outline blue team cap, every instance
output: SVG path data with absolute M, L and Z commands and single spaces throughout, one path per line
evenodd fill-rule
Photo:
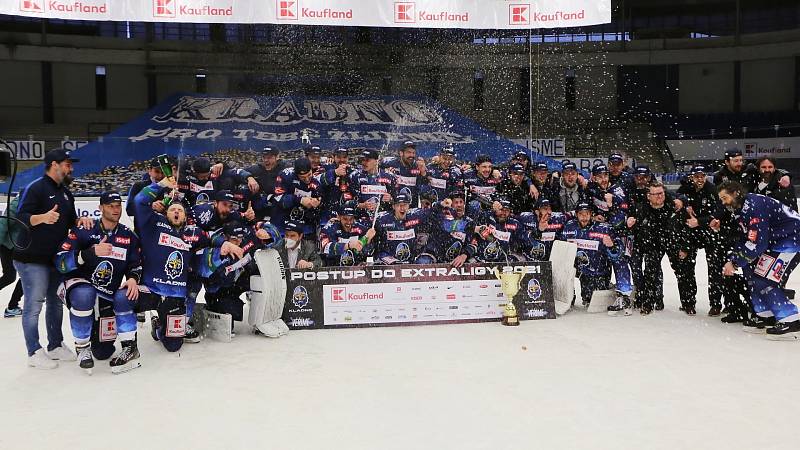
M 562 172 L 569 170 L 573 170 L 577 171 L 577 165 L 574 163 L 567 161 L 569 162 L 564 162 L 562 165 Z
M 697 166 L 693 166 L 690 172 L 692 175 L 699 174 L 706 174 L 704 166 L 700 165 L 695 165 Z
M 333 151 L 334 154 L 348 154 L 349 150 L 346 148 L 340 147 Z
M 321 148 L 318 146 L 313 146 L 306 148 L 305 153 L 307 155 L 313 155 L 311 154 L 317 155 L 321 154 Z
M 543 197 L 537 202 L 536 206 L 537 210 L 538 208 L 547 207 L 552 207 L 551 201 L 548 199 Z
M 502 208 L 507 209 L 511 209 L 511 205 L 512 206 L 510 201 L 504 198 L 501 198 L 497 200 L 500 204 Z
M 416 143 L 412 141 L 405 141 L 403 144 L 402 149 L 412 148 L 416 149 Z
M 301 223 L 297 221 L 290 220 L 285 223 L 285 231 L 294 231 L 299 233 L 303 232 Z
M 379 159 L 379 153 L 377 150 L 371 149 L 366 149 L 362 151 L 361 156 L 364 159 Z
M 601 165 L 597 165 L 592 168 L 592 175 L 596 175 L 609 172 L 607 167 L 606 165 L 600 164 Z
M 455 151 L 453 146 L 452 145 L 448 145 L 444 147 L 440 150 L 441 155 L 442 154 L 448 155 L 452 156 L 455 156 Z
M 534 171 L 537 171 L 542 170 L 549 171 L 549 168 L 547 164 L 543 162 L 538 162 L 533 166 Z
M 214 196 L 214 200 L 217 201 L 226 201 L 233 202 L 235 201 L 235 197 L 230 190 L 221 190 L 217 192 L 216 192 Z
M 518 163 L 514 163 L 516 164 L 511 165 L 509 169 L 510 173 L 525 173 L 525 169 L 523 165 Z
M 122 202 L 122 199 L 119 193 L 113 192 L 104 192 L 100 197 L 100 204 L 105 205 L 117 202 Z
M 623 156 L 619 153 L 618 152 L 614 152 L 608 157 L 609 162 L 623 162 L 624 160 Z
M 642 175 L 647 176 L 651 175 L 651 172 L 648 166 L 644 165 L 640 165 L 636 167 L 635 171 L 635 175 Z
M 356 208 L 354 202 L 348 202 L 340 206 L 338 213 L 340 215 L 351 216 L 355 216 L 356 212 Z
M 585 202 L 579 202 L 576 206 L 575 210 L 576 212 L 585 210 L 592 211 L 592 207 L 589 203 Z
M 741 150 L 739 149 L 733 148 L 735 149 L 730 149 L 725 151 L 725 158 L 726 160 L 732 158 L 738 157 L 743 155 Z
M 411 203 L 411 197 L 407 194 L 403 193 L 399 193 L 393 200 L 393 204 L 406 203 Z
M 264 147 L 262 150 L 262 154 L 272 154 L 276 155 L 279 153 L 278 149 L 270 147 Z
M 246 233 L 246 227 L 237 221 L 228 222 L 224 227 L 223 231 L 226 236 L 233 237 L 243 238 Z

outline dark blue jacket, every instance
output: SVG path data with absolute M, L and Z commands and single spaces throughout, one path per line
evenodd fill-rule
M 24 190 L 20 198 L 17 216 L 30 230 L 30 244 L 25 250 L 15 249 L 14 254 L 14 259 L 21 262 L 51 265 L 54 257 L 67 234 L 69 229 L 76 225 L 77 217 L 72 193 L 62 184 L 56 184 L 53 179 L 46 175 L 31 182 Z M 57 211 L 60 215 L 58 221 L 53 224 L 40 224 L 31 228 L 30 220 L 31 216 L 45 213 L 51 210 L 55 205 L 59 205 Z M 28 242 L 27 238 L 22 241 Z

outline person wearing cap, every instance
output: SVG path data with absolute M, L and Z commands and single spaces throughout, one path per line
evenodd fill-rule
M 798 211 L 797 198 L 793 186 L 781 187 L 779 180 L 784 176 L 783 172 L 776 168 L 776 159 L 767 155 L 758 159 L 755 164 L 759 172 L 760 177 L 753 191 L 754 193 L 764 195 L 775 199 L 794 211 Z
M 356 200 L 358 210 L 357 220 L 372 223 L 375 209 L 388 210 L 392 200 L 396 193 L 397 182 L 395 176 L 379 168 L 379 154 L 377 150 L 371 149 L 365 149 L 361 155 L 360 161 L 361 167 L 350 173 L 348 184 L 351 196 Z
M 634 181 L 633 170 L 629 167 L 625 165 L 625 158 L 620 152 L 614 152 L 609 155 L 608 161 L 609 181 L 612 185 L 616 185 L 622 188 L 629 195 L 634 186 Z
M 137 322 L 132 306 L 139 296 L 139 282 L 141 278 L 141 250 L 138 236 L 123 224 L 119 223 L 122 209 L 122 198 L 117 192 L 105 192 L 100 198 L 101 219 L 90 229 L 77 227 L 72 229 L 61 245 L 55 257 L 55 266 L 64 278 L 58 290 L 70 311 L 70 322 L 77 352 L 79 367 L 90 373 L 94 365 L 94 359 L 107 360 L 114 352 L 114 342 L 119 337 L 123 350 L 118 357 L 111 359 L 110 365 L 113 372 L 123 372 L 139 366 L 136 339 Z
M 428 183 L 427 171 L 427 167 L 423 158 L 417 158 L 416 144 L 411 141 L 407 141 L 400 147 L 398 156 L 384 158 L 381 162 L 380 167 L 386 171 L 394 175 L 396 180 L 398 193 L 402 192 L 411 196 L 413 205 L 419 205 L 419 197 L 420 189 Z
M 553 183 L 550 190 L 551 192 L 550 199 L 552 203 L 552 207 L 554 211 L 565 213 L 573 213 L 575 207 L 579 202 L 588 202 L 588 195 L 585 189 L 580 182 L 583 177 L 579 176 L 577 165 L 569 161 L 562 163 L 561 177 L 553 178 Z
M 130 218 L 135 216 L 133 199 L 143 188 L 151 184 L 160 182 L 164 177 L 164 173 L 162 172 L 161 165 L 157 157 L 154 157 L 148 163 L 148 170 L 145 177 L 132 185 L 128 193 L 126 205 L 126 212 Z M 164 207 L 163 203 L 157 202 L 154 205 L 160 205 L 159 208 Z M 134 220 L 134 231 L 138 230 L 136 223 Z
M 412 198 L 408 193 L 398 193 L 393 200 L 392 212 L 378 216 L 375 225 L 376 236 L 375 241 L 376 263 L 385 264 L 396 264 L 429 263 L 430 255 L 426 255 L 423 260 L 419 260 L 418 237 L 419 229 L 427 224 L 435 214 L 439 214 L 442 208 L 450 207 L 450 199 L 445 199 L 428 209 L 410 209 Z
M 292 220 L 288 220 L 285 224 L 284 238 L 276 244 L 275 248 L 278 252 L 286 268 L 293 269 L 310 269 L 319 268 L 323 266 L 316 243 L 308 239 L 304 235 L 303 230 L 307 228 L 302 223 Z
M 320 208 L 322 200 L 321 184 L 318 178 L 314 176 L 311 162 L 306 158 L 297 158 L 292 168 L 288 168 L 281 172 L 277 179 L 274 200 L 278 207 L 274 209 L 271 221 L 279 229 L 283 230 L 287 221 L 291 220 L 303 225 L 303 233 L 306 239 L 316 240 L 316 234 L 320 219 Z
M 511 204 L 512 210 L 519 214 L 525 212 L 530 212 L 533 210 L 534 200 L 529 192 L 529 185 L 530 181 L 525 174 L 525 167 L 519 163 L 514 163 L 508 169 L 508 178 L 504 179 L 497 187 L 497 194 L 508 200 Z
M 184 201 L 190 208 L 197 204 L 209 203 L 214 197 L 214 193 L 221 190 L 234 190 L 238 185 L 246 184 L 252 192 L 257 192 L 260 188 L 255 178 L 248 172 L 242 169 L 226 167 L 212 172 L 212 163 L 207 157 L 198 157 L 191 164 L 192 171 L 182 170 L 178 182 L 179 191 Z
M 740 302 L 734 300 L 735 286 L 726 287 L 726 282 L 721 273 L 727 251 L 723 243 L 721 233 L 714 232 L 710 226 L 718 204 L 716 190 L 708 179 L 705 167 L 701 165 L 694 165 L 691 170 L 687 183 L 682 183 L 677 192 L 677 198 L 683 202 L 684 225 L 689 238 L 682 242 L 678 255 L 670 255 L 670 262 L 677 279 L 681 303 L 681 310 L 690 315 L 696 314 L 696 301 L 697 287 L 695 266 L 698 249 L 704 249 L 708 268 L 708 279 L 709 315 L 715 317 L 721 314 L 723 296 L 726 303 L 739 304 L 722 319 L 727 323 L 741 322 L 744 317 Z
M 478 262 L 495 262 L 522 261 L 526 259 L 523 255 L 526 244 L 527 235 L 523 226 L 512 216 L 513 212 L 510 201 L 504 198 L 500 198 L 492 203 L 492 213 L 485 213 L 476 219 L 475 232 L 471 243 L 477 248 L 474 254 L 474 260 Z
M 481 211 L 482 207 L 489 209 L 492 205 L 491 198 L 495 195 L 498 186 L 502 181 L 502 177 L 499 171 L 494 169 L 493 162 L 490 155 L 482 154 L 477 156 L 473 167 L 466 171 L 463 175 L 464 188 L 467 192 L 467 213 L 470 217 L 477 218 Z
M 324 173 L 325 169 L 321 163 L 322 155 L 322 149 L 318 146 L 307 146 L 304 151 L 305 158 L 309 161 L 311 168 L 312 174 L 316 177 Z
M 637 269 L 641 271 L 638 279 L 634 278 L 637 290 L 636 301 L 642 315 L 649 315 L 654 309 L 662 310 L 664 306 L 662 260 L 666 254 L 673 261 L 679 251 L 685 248 L 690 239 L 689 233 L 683 225 L 685 219 L 681 211 L 676 211 L 671 202 L 667 201 L 665 186 L 659 182 L 649 183 L 647 198 L 647 203 L 639 205 L 627 220 L 627 225 L 633 234 L 635 245 L 631 263 L 633 274 Z
M 535 189 L 533 196 L 537 199 L 542 195 L 546 196 L 550 195 L 549 190 L 549 186 L 551 185 L 551 181 L 549 168 L 546 162 L 540 161 L 531 166 L 531 173 L 530 182 Z
M 515 164 L 521 164 L 525 170 L 526 176 L 531 164 L 531 160 L 530 156 L 527 151 L 522 150 L 518 150 L 513 154 L 511 159 L 508 164 L 509 168 Z
M 278 159 L 279 152 L 276 148 L 266 147 L 261 152 L 262 157 L 261 162 L 244 168 L 256 181 L 259 187 L 259 192 L 266 198 L 271 199 L 275 191 L 277 177 L 286 167 L 285 161 Z M 258 217 L 267 217 L 271 216 L 274 205 L 271 203 L 267 203 L 262 210 L 256 210 Z
M 554 240 L 560 239 L 561 232 L 567 220 L 567 216 L 559 212 L 553 212 L 552 203 L 548 198 L 542 197 L 537 203 L 533 212 L 525 212 L 518 215 L 518 219 L 527 232 L 525 255 L 530 259 L 534 261 L 545 261 L 549 260 Z
M 587 194 L 596 211 L 596 215 L 595 220 L 607 222 L 618 231 L 624 231 L 629 205 L 626 193 L 620 186 L 610 184 L 608 168 L 604 165 L 597 165 L 592 168 L 592 177 L 587 186 Z
M 431 263 L 448 263 L 455 267 L 460 267 L 470 258 L 474 255 L 476 249 L 472 242 L 472 238 L 474 234 L 475 221 L 466 215 L 466 207 L 465 194 L 462 189 L 454 189 L 446 196 L 450 201 L 450 206 L 442 209 L 433 220 L 428 240 L 425 244 L 421 252 Z
M 340 205 L 337 211 L 337 220 L 332 220 L 323 227 L 320 234 L 320 252 L 326 266 L 349 266 L 360 265 L 365 262 L 369 250 L 360 239 L 364 237 L 368 245 L 375 236 L 375 230 L 368 225 L 356 221 L 356 205 L 354 200 Z
M 581 289 L 581 298 L 583 306 L 588 306 L 592 297 L 593 292 L 610 289 L 611 265 L 623 258 L 624 250 L 622 242 L 611 227 L 606 223 L 593 221 L 593 206 L 586 202 L 581 202 L 576 205 L 575 217 L 566 223 L 561 234 L 563 239 L 576 244 L 578 248 L 575 259 L 576 275 L 580 279 Z M 632 307 L 629 296 L 630 290 L 620 292 L 618 285 L 616 301 L 608 309 L 608 314 L 612 316 L 626 316 L 632 314 Z
M 60 276 L 52 262 L 70 228 L 77 226 L 88 228 L 94 227 L 93 219 L 77 217 L 73 196 L 68 187 L 72 179 L 73 162 L 78 162 L 68 151 L 57 149 L 46 153 L 44 175 L 26 186 L 21 193 L 16 217 L 29 231 L 29 246 L 24 249 L 15 248 L 13 255 L 13 264 L 21 279 L 24 296 L 22 325 L 28 356 L 28 365 L 35 368 L 50 369 L 57 367 L 57 360 L 75 360 L 75 354 L 64 344 L 61 329 L 63 317 L 63 305 L 57 295 Z M 39 316 L 46 301 L 47 308 L 45 317 L 48 341 L 47 352 L 43 350 L 39 342 Z
M 231 191 L 227 190 L 221 190 L 214 193 L 213 203 L 198 204 L 191 208 L 191 218 L 196 225 L 208 234 L 212 234 L 220 229 L 230 222 L 254 221 L 255 215 L 251 207 L 244 214 L 234 210 L 235 197 Z
M 321 214 L 320 224 L 323 226 L 329 222 L 341 205 L 353 199 L 353 197 L 348 184 L 351 171 L 349 164 L 349 151 L 345 148 L 337 148 L 333 153 L 333 162 L 323 166 L 324 172 L 320 177 L 320 182 L 322 195 Z
M 456 189 L 463 190 L 463 173 L 461 169 L 455 162 L 456 155 L 455 150 L 450 143 L 441 149 L 438 155 L 433 158 L 427 167 L 428 179 L 428 184 L 421 187 L 421 191 L 435 193 L 434 202 L 447 197 L 449 193 Z

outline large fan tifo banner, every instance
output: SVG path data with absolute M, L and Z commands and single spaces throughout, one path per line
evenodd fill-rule
M 252 23 L 428 28 L 515 29 L 572 27 L 609 23 L 611 19 L 611 0 L 559 0 L 537 1 L 499 0 L 429 0 L 407 1 L 375 0 L 5 0 L 0 3 L 0 14 L 18 15 L 32 17 L 91 20 L 165 22 Z

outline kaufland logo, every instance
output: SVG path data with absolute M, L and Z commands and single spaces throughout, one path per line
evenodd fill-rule
M 154 0 L 153 7 L 153 17 L 159 17 L 172 18 L 176 17 L 176 0 Z
M 509 4 L 509 25 L 530 25 L 530 13 L 531 11 L 530 4 Z
M 298 1 L 294 0 L 277 0 L 277 18 L 280 20 L 298 20 L 299 17 L 298 12 Z
M 22 0 L 20 4 L 20 10 L 23 12 L 41 13 L 44 12 L 41 1 L 31 0 Z
M 332 298 L 332 302 L 345 302 L 346 300 L 346 288 L 332 288 L 331 292 Z
M 415 23 L 416 21 L 415 2 L 396 2 L 394 5 L 394 19 L 395 23 Z

